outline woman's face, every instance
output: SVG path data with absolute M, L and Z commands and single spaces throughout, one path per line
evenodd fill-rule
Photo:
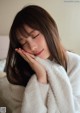
M 27 32 L 27 36 L 26 37 L 22 36 L 19 37 L 19 41 L 22 46 L 23 49 L 29 53 L 44 59 L 46 59 L 50 57 L 50 52 L 47 45 L 45 38 L 42 33 L 41 33 L 37 30 L 35 30 L 27 26 L 25 28 Z

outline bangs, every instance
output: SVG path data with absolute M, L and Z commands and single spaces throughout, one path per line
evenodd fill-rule
M 18 40 L 22 37 L 23 37 L 27 38 L 29 35 L 29 34 L 25 28 L 24 24 L 23 26 L 20 26 L 16 31 L 16 35 Z

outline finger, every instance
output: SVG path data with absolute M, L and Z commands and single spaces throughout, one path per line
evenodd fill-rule
M 16 48 L 15 51 L 19 54 L 20 54 L 21 57 L 25 59 L 23 60 L 26 60 L 28 63 L 29 61 L 27 57 L 27 56 L 24 55 L 20 48 Z
M 23 54 L 26 55 L 24 56 L 28 58 L 30 64 L 34 63 L 35 61 L 35 56 L 30 54 L 31 53 L 24 52 L 23 50 Z
M 25 60 L 31 65 L 37 63 L 36 59 L 35 61 L 35 56 L 27 52 L 20 48 L 16 49 L 15 49 L 24 59 Z
M 28 60 L 26 61 L 30 64 L 34 63 L 34 59 L 35 59 L 34 55 L 31 54 L 27 52 L 20 48 L 18 50 L 21 56 L 26 60 Z
M 28 55 L 34 59 L 35 59 L 35 56 L 32 54 L 23 50 L 21 51 L 26 55 Z

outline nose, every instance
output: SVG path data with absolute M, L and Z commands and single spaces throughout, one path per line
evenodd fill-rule
M 33 53 L 34 52 L 36 51 L 38 46 L 36 42 L 32 41 L 33 42 L 29 43 L 30 49 Z

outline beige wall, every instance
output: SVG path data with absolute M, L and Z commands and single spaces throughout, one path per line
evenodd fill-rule
M 70 0 L 71 1 L 69 2 L 65 2 L 65 1 L 69 1 L 69 0 L 41 0 L 0 0 L 0 35 L 7 35 L 9 34 L 9 30 L 12 22 L 15 15 L 22 7 L 27 5 L 30 4 L 37 4 L 43 7 L 52 15 L 56 22 L 58 26 L 61 39 L 63 44 L 66 48 L 71 50 L 79 54 L 80 54 L 80 30 L 79 32 L 80 28 L 80 0 Z

